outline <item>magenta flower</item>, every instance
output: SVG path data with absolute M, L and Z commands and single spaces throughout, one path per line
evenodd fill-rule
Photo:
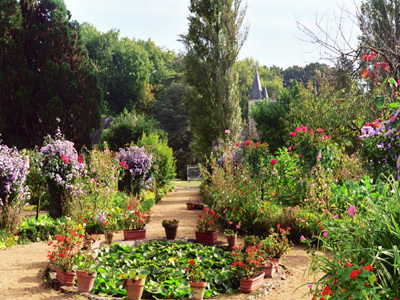
M 349 216 L 354 217 L 355 217 L 356 213 L 355 212 L 355 206 L 354 205 L 350 207 L 348 211 L 349 215 Z
M 327 240 L 328 234 L 327 232 L 326 232 L 323 233 L 324 238 L 326 238 Z
M 300 238 L 301 241 L 305 241 L 306 239 L 302 234 Z

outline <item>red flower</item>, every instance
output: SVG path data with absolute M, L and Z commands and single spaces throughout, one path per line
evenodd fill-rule
M 60 253 L 60 257 L 65 258 L 66 256 L 66 254 L 64 253 Z
M 329 295 L 329 294 L 331 291 L 331 287 L 330 286 L 326 286 L 322 293 L 323 297 L 325 295 Z
M 69 160 L 65 155 L 61 155 L 63 156 L 61 157 L 65 164 L 66 162 L 66 165 L 69 161 Z
M 79 155 L 78 160 L 78 162 L 81 163 L 83 162 L 82 156 L 81 158 Z
M 373 269 L 372 265 L 369 264 L 368 266 L 364 267 L 361 268 L 368 271 L 373 271 Z
M 129 206 L 131 205 L 127 206 L 128 211 L 129 210 L 132 210 L 133 208 L 133 206 Z
M 277 160 L 276 159 L 272 159 L 271 161 L 271 165 L 275 165 L 277 162 Z
M 257 142 L 256 141 L 255 146 L 259 146 L 260 144 L 261 143 Z
M 293 137 L 297 136 L 296 135 L 296 133 L 294 132 L 290 132 L 290 136 Z
M 245 146 L 249 146 L 250 145 L 250 141 L 246 140 L 245 142 Z
M 350 279 L 354 279 L 357 278 L 358 274 L 362 273 L 361 272 L 360 270 L 356 270 L 352 271 L 350 275 Z
M 239 264 L 240 267 L 243 267 L 244 265 L 243 261 L 242 263 L 241 261 Z
M 303 155 L 299 154 L 298 157 L 301 158 L 302 156 Z
M 195 262 L 193 260 L 189 260 L 188 263 L 192 265 L 195 265 Z
M 352 267 L 353 265 L 351 263 L 347 262 L 345 266 L 346 267 Z
M 126 165 L 126 162 L 125 161 L 121 161 L 121 165 L 124 166 Z

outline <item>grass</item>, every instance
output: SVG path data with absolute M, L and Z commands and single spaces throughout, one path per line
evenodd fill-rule
M 176 180 L 172 182 L 174 183 L 176 187 L 189 188 L 199 188 L 202 181 L 188 181 L 180 180 Z

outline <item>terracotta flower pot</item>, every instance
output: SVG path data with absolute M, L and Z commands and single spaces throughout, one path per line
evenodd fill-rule
M 127 279 L 125 282 L 125 287 L 127 292 L 128 300 L 140 300 L 142 295 L 145 283 L 145 279 L 133 280 Z
M 272 278 L 272 276 L 275 272 L 275 267 L 270 263 L 266 263 L 261 265 L 261 271 L 265 273 L 264 278 Z
M 105 234 L 106 242 L 107 244 L 111 244 L 113 240 L 115 233 L 114 231 L 106 231 Z
M 209 243 L 213 243 L 217 242 L 218 234 L 218 232 L 217 231 L 209 232 L 204 232 L 206 233 L 196 231 L 195 233 L 196 239 L 198 242 Z
M 177 236 L 178 224 L 170 224 L 165 227 L 164 226 L 167 239 L 172 240 L 176 239 Z
M 189 282 L 190 286 L 192 295 L 192 300 L 202 300 L 204 295 L 205 288 L 207 287 L 207 282 Z
M 124 236 L 124 240 L 127 241 L 137 240 L 141 240 L 146 238 L 146 230 L 144 229 L 140 229 L 142 230 L 124 230 L 123 232 Z
M 249 279 L 240 279 L 240 292 L 245 293 L 251 293 L 254 291 L 258 290 L 263 284 L 264 276 L 264 272 L 260 272 L 260 274 L 256 277 Z
M 96 278 L 97 273 L 93 273 L 89 274 L 88 272 L 80 270 L 77 270 L 76 273 L 77 278 L 78 292 L 89 292 L 92 290 L 95 278 Z
M 75 277 L 76 273 L 75 271 L 68 272 L 64 272 L 59 269 L 56 269 L 56 279 L 61 285 L 66 286 L 73 286 L 74 284 Z
M 232 248 L 236 245 L 237 234 L 233 234 L 235 235 L 226 235 L 228 244 L 229 247 Z

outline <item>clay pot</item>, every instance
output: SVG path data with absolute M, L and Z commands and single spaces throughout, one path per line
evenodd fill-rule
M 236 245 L 237 234 L 233 234 L 235 235 L 226 235 L 228 244 L 229 247 L 232 248 Z
M 167 239 L 172 240 L 176 239 L 177 235 L 178 224 L 170 224 L 165 227 L 164 226 Z
M 192 295 L 192 300 L 202 300 L 204 295 L 205 288 L 207 287 L 207 282 L 189 282 L 190 286 Z
M 217 231 L 211 232 L 204 232 L 206 233 L 196 231 L 195 233 L 196 239 L 199 242 L 207 243 L 211 244 L 217 242 L 218 234 L 218 232 Z
M 56 279 L 61 285 L 66 286 L 73 286 L 74 284 L 75 277 L 76 273 L 75 271 L 68 272 L 64 272 L 59 269 L 56 269 Z
M 88 272 L 81 270 L 77 270 L 76 273 L 77 278 L 78 292 L 89 292 L 92 290 L 95 278 L 96 278 L 97 273 L 93 273 L 89 274 Z
M 142 295 L 145 283 L 145 279 L 133 280 L 127 279 L 125 282 L 125 287 L 127 292 L 128 300 L 140 300 Z
M 270 263 L 265 263 L 261 265 L 261 271 L 265 273 L 264 278 L 272 278 L 272 276 L 275 272 L 275 267 Z
M 146 230 L 144 229 L 140 229 L 142 230 L 124 230 L 123 232 L 124 236 L 124 240 L 126 241 L 139 240 L 146 239 Z
M 260 274 L 256 277 L 249 279 L 240 279 L 240 292 L 245 293 L 251 293 L 254 291 L 258 290 L 263 284 L 264 276 L 264 272 L 260 272 Z

